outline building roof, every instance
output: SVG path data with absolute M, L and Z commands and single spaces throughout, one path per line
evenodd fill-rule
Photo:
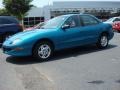
M 43 15 L 43 9 L 42 8 L 32 7 L 34 8 L 30 8 L 32 9 L 28 12 L 26 17 L 42 17 Z
M 119 8 L 120 10 L 120 1 L 57 1 L 53 2 L 53 5 L 47 6 L 49 5 L 42 7 L 44 8 L 40 8 L 34 7 L 29 11 L 27 16 L 25 17 L 37 17 L 48 16 L 50 13 L 50 9 L 53 10 L 60 9 L 58 10 L 66 9 L 70 9 L 77 8 L 75 9 L 80 8 L 93 8 L 108 9 L 118 9 Z
M 84 8 L 120 8 L 120 1 L 55 1 L 57 2 L 53 2 L 53 7 L 52 5 L 53 10 L 55 8 L 79 8 L 77 7 Z

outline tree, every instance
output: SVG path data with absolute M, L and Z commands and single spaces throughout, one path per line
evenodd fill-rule
M 1 10 L 0 8 L 0 16 L 9 16 L 10 15 L 6 9 L 2 8 Z
M 11 14 L 15 16 L 20 20 L 22 21 L 22 25 L 23 23 L 23 19 L 26 14 L 31 8 L 32 7 L 34 6 L 30 4 L 32 3 L 31 2 L 34 0 L 3 0 L 3 4 L 7 11 Z

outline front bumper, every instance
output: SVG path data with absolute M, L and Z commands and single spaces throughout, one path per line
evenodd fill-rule
M 2 46 L 3 53 L 14 56 L 28 56 L 32 55 L 31 50 L 29 47 L 12 47 L 6 46 Z

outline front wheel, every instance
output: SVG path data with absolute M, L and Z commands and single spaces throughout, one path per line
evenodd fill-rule
M 106 34 L 102 34 L 99 39 L 97 43 L 97 47 L 100 48 L 106 48 L 108 45 L 109 40 L 108 39 L 108 35 Z
M 34 49 L 33 50 L 33 56 L 39 60 L 43 60 L 41 61 L 48 60 L 50 58 L 53 53 L 53 47 L 51 43 L 44 41 L 41 42 L 35 45 Z

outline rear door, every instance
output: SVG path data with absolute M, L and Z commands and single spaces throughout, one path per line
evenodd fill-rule
M 100 34 L 101 24 L 100 26 L 101 22 L 92 16 L 88 15 L 80 15 L 80 21 L 81 21 L 83 26 L 81 28 L 81 32 L 83 36 L 84 34 L 83 38 L 84 36 L 83 43 L 85 44 L 94 43 L 98 40 L 99 32 Z

